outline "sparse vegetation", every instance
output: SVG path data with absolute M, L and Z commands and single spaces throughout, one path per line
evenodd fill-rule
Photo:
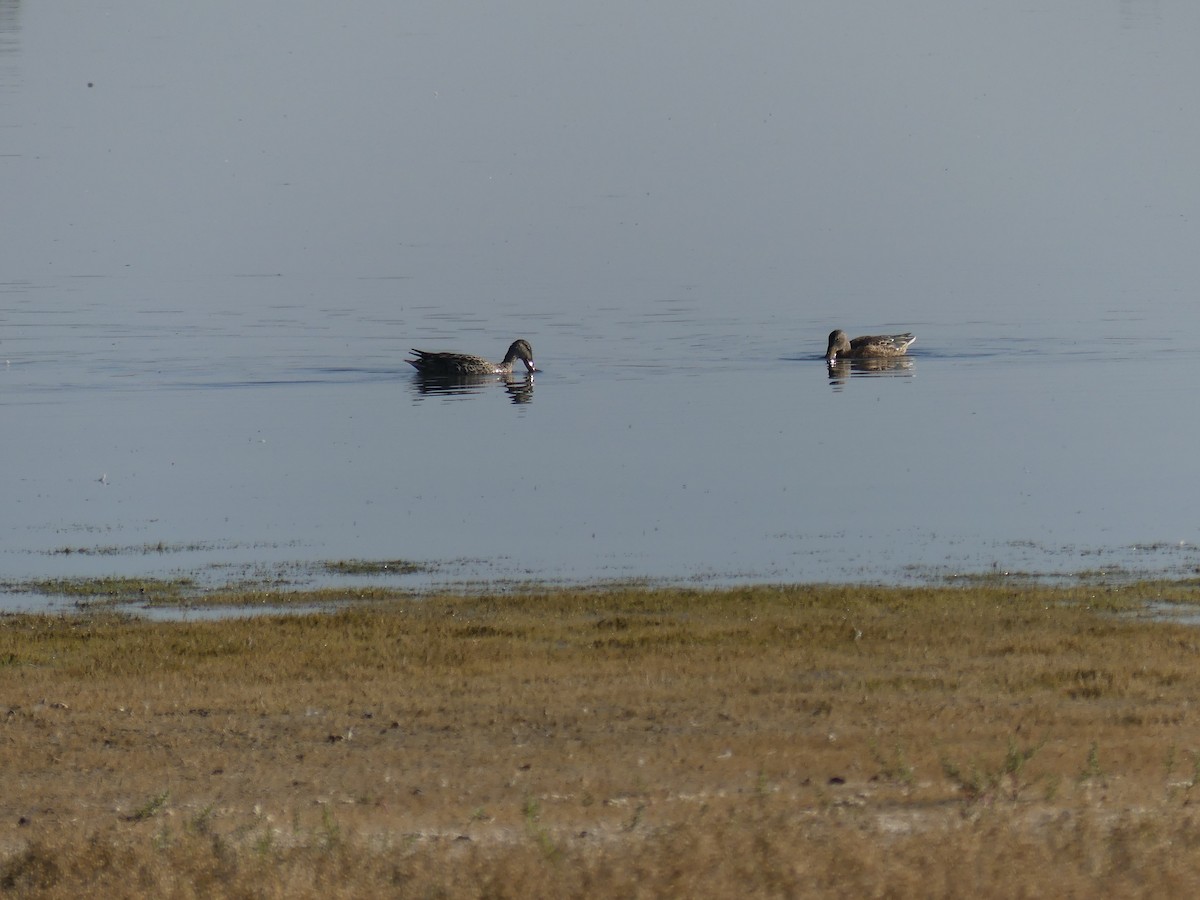
M 1030 786 L 1023 776 L 1027 764 L 1040 749 L 1041 745 L 1020 747 L 1010 738 L 1002 761 L 993 767 L 981 766 L 978 762 L 965 769 L 948 758 L 942 759 L 942 771 L 951 782 L 955 784 L 967 799 L 974 802 L 993 803 L 999 800 L 1017 801 L 1025 789 Z
M 1193 627 L 1135 614 L 1148 601 L 1196 602 L 1194 583 L 1046 588 L 1002 582 L 960 588 L 788 587 L 706 591 L 625 589 L 371 600 L 322 613 L 155 624 L 88 607 L 73 615 L 0 617 L 0 768 L 8 775 L 0 806 L 0 891 L 29 897 L 114 896 L 765 896 L 828 894 L 860 896 L 1185 895 L 1200 876 L 1200 815 L 1189 800 L 1200 771 L 1200 724 L 1191 709 L 1200 684 L 1200 636 Z M 294 592 L 287 603 L 327 603 L 330 595 Z
M 423 571 L 427 568 L 421 564 L 404 560 L 394 560 L 378 561 L 353 559 L 353 560 L 330 561 L 323 564 L 323 568 L 328 572 L 339 575 L 396 575 L 411 574 Z
M 165 806 L 169 797 L 169 791 L 163 791 L 146 800 L 144 804 L 125 818 L 130 821 L 139 821 L 151 818 L 158 814 Z
M 66 597 L 82 603 L 90 602 L 115 604 L 142 603 L 179 603 L 195 589 L 195 582 L 189 578 L 171 579 L 108 577 L 93 578 L 67 578 L 36 580 L 6 586 L 8 590 Z
M 1100 767 L 1098 746 L 1094 741 L 1089 748 L 1085 765 L 1079 776 L 1079 780 L 1081 784 L 1095 780 L 1102 779 L 1104 774 Z

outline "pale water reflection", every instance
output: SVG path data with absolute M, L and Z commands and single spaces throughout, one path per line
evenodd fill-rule
M 288 585 L 327 581 L 322 559 L 413 559 L 425 568 L 392 580 L 410 586 L 636 578 L 708 583 L 930 579 L 958 573 L 1192 573 L 1200 569 L 1194 386 L 1200 367 L 1200 184 L 1194 179 L 1200 6 L 1179 0 L 972 8 L 946 3 L 724 7 L 618 2 L 524 14 L 435 3 L 254 4 L 58 6 L 0 1 L 0 447 L 0 579 L 149 574 Z M 411 346 L 486 352 L 521 334 L 537 348 L 537 378 L 421 379 L 404 360 Z M 822 362 L 834 326 L 859 334 L 914 331 L 919 343 L 893 364 Z
M 451 397 L 478 394 L 482 395 L 498 385 L 502 385 L 508 396 L 514 404 L 532 403 L 534 391 L 534 378 L 531 373 L 523 375 L 429 375 L 417 373 L 412 376 L 413 389 L 420 398 L 426 395 L 435 395 Z
M 835 391 L 843 389 L 851 377 L 913 377 L 915 373 L 914 359 L 910 356 L 903 357 L 855 359 L 838 359 L 826 364 L 829 381 Z

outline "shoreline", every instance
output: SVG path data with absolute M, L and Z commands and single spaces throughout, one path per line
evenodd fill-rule
M 381 558 L 290 556 L 298 549 L 289 544 L 162 541 L 142 544 L 73 544 L 11 553 L 0 576 L 0 611 L 61 611 L 77 604 L 123 606 L 129 612 L 144 606 L 231 606 L 226 596 L 241 593 L 255 596 L 248 609 L 261 605 L 259 597 L 304 593 L 358 592 L 365 596 L 411 597 L 438 594 L 520 593 L 544 590 L 622 589 L 627 587 L 729 589 L 797 584 L 870 585 L 913 587 L 1002 582 L 1057 586 L 1186 580 L 1200 574 L 1198 547 L 1188 542 L 1146 542 L 1115 546 L 1047 545 L 1027 539 L 976 545 L 970 553 L 938 555 L 939 562 L 894 562 L 811 557 L 799 576 L 790 563 L 751 569 L 694 567 L 649 572 L 643 560 L 615 560 L 570 572 L 542 563 L 505 557 Z
M 486 579 L 414 584 L 409 578 L 436 569 L 437 565 L 404 560 L 369 560 L 354 559 L 303 564 L 310 577 L 288 579 L 279 574 L 222 580 L 182 570 L 163 575 L 82 575 L 0 580 L 0 616 L 16 614 L 57 614 L 108 611 L 160 621 L 191 617 L 208 618 L 315 612 L 360 604 L 409 601 L 436 596 L 470 597 L 561 592 L 682 591 L 725 591 L 798 588 L 967 589 L 975 587 L 1002 587 L 1028 589 L 1115 588 L 1156 591 L 1197 582 L 1197 571 L 1190 567 L 1172 573 L 1149 569 L 1090 569 L 1073 572 L 1032 572 L 994 567 L 984 571 L 928 571 L 899 580 L 774 581 L 765 578 L 740 580 L 703 575 L 690 578 L 638 577 L 568 581 L 532 578 Z M 324 573 L 324 579 L 314 580 L 314 572 Z

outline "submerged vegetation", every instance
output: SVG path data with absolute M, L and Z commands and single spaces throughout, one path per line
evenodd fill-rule
M 522 895 L 867 896 L 1174 894 L 1200 879 L 1200 817 L 1192 803 L 1200 769 L 1200 723 L 1191 706 L 1200 686 L 1200 633 L 1163 617 L 1162 609 L 1200 601 L 1195 582 L 1052 588 L 990 583 L 950 588 L 796 586 L 721 590 L 609 589 L 405 598 L 379 591 L 356 603 L 353 592 L 288 592 L 286 604 L 335 605 L 320 613 L 153 624 L 90 607 L 70 615 L 10 615 L 0 619 L 0 767 L 10 775 L 0 806 L 0 890 L 28 896 L 71 896 L 86 892 L 175 896 Z
M 331 561 L 323 564 L 323 568 L 330 573 L 340 575 L 384 575 L 411 574 L 427 570 L 427 566 L 410 561 L 400 560 L 377 561 L 353 559 L 354 560 Z
M 285 579 L 276 574 L 212 586 L 190 576 L 171 578 L 93 576 L 52 578 L 0 583 L 0 591 L 12 594 L 28 594 L 65 599 L 80 607 L 110 606 L 134 609 L 176 607 L 181 609 L 283 607 L 301 608 L 398 599 L 411 596 L 411 591 L 385 586 L 361 587 L 357 586 L 287 589 Z M 373 576 L 400 576 L 428 571 L 429 565 L 402 560 L 371 561 L 354 559 L 316 563 L 317 571 L 342 578 Z M 88 551 L 65 548 L 60 553 L 105 553 L 105 548 Z
M 196 585 L 191 578 L 168 579 L 112 577 L 93 577 L 89 578 L 64 578 L 37 580 L 7 585 L 7 590 L 63 597 L 82 602 L 99 602 L 113 604 L 143 603 L 147 604 L 180 603 L 194 592 Z

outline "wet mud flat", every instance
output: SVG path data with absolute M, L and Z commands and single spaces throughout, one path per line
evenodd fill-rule
M 779 895 L 1006 896 L 1037 893 L 1131 895 L 1179 893 L 1199 878 L 1200 723 L 1193 705 L 1200 685 L 1200 634 L 1189 619 L 1200 593 L 1193 581 L 1053 587 L 982 581 L 955 587 L 782 586 L 707 590 L 619 588 L 427 596 L 308 596 L 323 611 L 158 623 L 105 610 L 0 617 L 0 762 L 7 780 L 0 806 L 0 892 L 62 897 L 100 890 L 114 896 L 356 896 L 385 893 L 448 896 Z

